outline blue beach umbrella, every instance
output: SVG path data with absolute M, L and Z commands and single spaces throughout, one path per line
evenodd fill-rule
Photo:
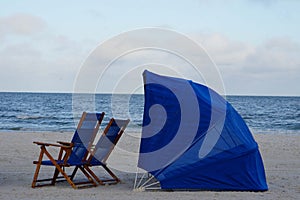
M 268 190 L 263 163 L 258 146 L 245 122 L 233 107 L 221 96 L 211 89 L 203 85 L 188 80 L 177 78 L 158 75 L 145 70 L 143 74 L 144 80 L 144 89 L 145 101 L 142 133 L 138 163 L 138 167 L 151 174 L 153 179 L 156 179 L 161 189 L 188 190 L 218 190 L 251 191 L 264 191 Z M 145 188 L 147 184 L 137 184 L 136 188 Z

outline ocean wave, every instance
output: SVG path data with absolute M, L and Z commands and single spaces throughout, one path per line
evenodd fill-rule
M 45 116 L 29 115 L 18 115 L 13 117 L 15 117 L 15 118 L 23 120 L 35 120 L 40 119 L 55 120 L 61 120 L 63 119 L 55 116 Z
M 10 114 L 2 114 L 1 113 L 0 118 L 8 119 L 12 118 L 16 118 L 16 116 L 12 114 L 8 115 Z
M 23 127 L 18 126 L 16 127 L 2 127 L 1 126 L 0 131 L 19 131 L 24 130 Z
M 243 120 L 249 120 L 254 118 L 251 116 L 245 116 L 241 118 L 245 119 Z
M 300 124 L 296 124 L 292 126 L 289 128 L 292 130 L 300 130 Z
M 8 129 L 14 131 L 18 131 L 22 130 L 22 127 L 11 127 L 13 128 L 10 128 Z
M 24 115 L 20 115 L 15 117 L 18 119 L 26 120 L 35 119 L 41 119 L 45 117 L 37 116 L 30 116 Z

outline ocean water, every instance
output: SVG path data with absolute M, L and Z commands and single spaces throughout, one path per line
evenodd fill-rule
M 107 113 L 102 126 L 105 126 L 110 117 L 123 118 L 130 118 L 131 122 L 126 131 L 140 132 L 142 123 L 144 100 L 142 95 L 115 95 L 107 94 L 85 95 L 77 95 L 58 93 L 0 93 L 0 131 L 33 131 L 40 132 L 74 131 L 82 111 L 93 111 L 93 110 Z M 244 119 L 251 130 L 255 133 L 283 133 L 300 134 L 300 97 L 278 97 L 256 96 L 227 96 L 226 99 L 231 103 Z

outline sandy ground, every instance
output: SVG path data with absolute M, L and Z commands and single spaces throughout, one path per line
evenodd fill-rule
M 114 151 L 109 162 L 112 166 L 116 166 L 120 170 L 115 170 L 116 174 L 122 179 L 122 183 L 115 185 L 104 186 L 75 190 L 70 187 L 66 182 L 51 186 L 32 189 L 31 184 L 35 168 L 31 161 L 38 159 L 39 151 L 38 146 L 33 144 L 32 141 L 54 142 L 58 140 L 70 141 L 73 133 L 42 133 L 0 132 L 0 199 L 101 199 L 119 199 L 167 199 L 251 199 L 268 199 L 272 200 L 283 199 L 300 199 L 300 134 L 291 135 L 276 134 L 272 135 L 264 134 L 255 134 L 256 141 L 258 142 L 265 166 L 269 190 L 266 192 L 222 192 L 200 191 L 194 192 L 184 191 L 176 192 L 156 191 L 136 192 L 132 191 L 135 174 L 129 171 L 135 171 L 133 163 L 130 159 L 130 155 L 122 155 L 122 151 Z M 53 168 L 47 169 L 41 172 L 42 175 L 51 175 Z M 127 143 L 123 141 L 123 145 Z

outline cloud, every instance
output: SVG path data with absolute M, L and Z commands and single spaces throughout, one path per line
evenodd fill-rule
M 22 42 L 14 42 L 10 40 L 0 47 L 0 69 L 2 72 L 0 75 L 1 84 L 0 91 L 68 91 L 72 91 L 73 83 L 75 77 L 78 69 L 85 57 L 84 49 L 81 44 L 65 36 L 55 36 L 51 35 L 51 36 L 41 38 L 38 40 L 22 40 Z
M 215 63 L 221 66 L 233 66 L 244 61 L 246 57 L 254 51 L 253 46 L 250 45 L 242 42 L 233 40 L 221 34 L 217 33 L 214 33 L 210 34 L 194 34 L 192 35 L 192 39 L 193 39 L 199 43 L 207 52 L 211 56 Z
M 288 81 L 281 81 L 283 88 L 294 88 L 294 94 L 299 94 L 299 89 L 294 87 L 298 83 L 300 72 L 300 44 L 288 38 L 272 38 L 258 45 L 236 40 L 219 33 L 204 34 L 196 33 L 187 35 L 203 46 L 220 70 L 225 83 L 226 89 L 231 94 L 250 94 L 257 91 L 264 95 L 268 91 L 273 94 L 282 93 L 271 89 L 279 79 Z M 2 72 L 0 75 L 1 83 L 0 91 L 72 91 L 74 81 L 81 64 L 95 46 L 95 42 L 87 44 L 83 41 L 76 41 L 65 35 L 41 34 L 37 37 L 28 37 L 24 40 L 12 40 L 24 34 L 30 36 L 28 31 L 18 33 L 14 31 L 14 36 L 9 38 L 0 48 L 0 68 Z M 199 76 L 191 71 L 191 66 L 180 57 L 167 51 L 151 49 L 137 49 L 137 51 L 130 52 L 117 60 L 111 63 L 112 74 L 106 74 L 108 86 L 104 85 L 110 93 L 112 79 L 120 80 L 127 71 L 139 66 L 148 68 L 148 64 L 154 69 L 159 71 L 164 66 L 168 67 L 167 74 L 183 75 L 188 78 L 196 81 Z M 127 49 L 135 49 L 144 45 L 147 38 L 142 35 L 133 35 L 129 38 L 121 38 L 110 41 L 109 45 L 103 47 L 103 51 L 95 52 L 94 59 L 90 59 L 88 64 L 95 66 L 94 75 L 98 75 L 98 71 Z M 186 53 L 192 56 L 200 54 L 195 54 L 195 48 L 191 48 L 179 39 L 173 38 L 159 34 L 152 38 L 154 42 L 168 43 L 170 50 L 176 46 L 183 47 Z M 141 76 L 141 70 L 137 69 L 126 76 L 126 88 L 139 82 L 142 83 Z M 44 29 L 40 28 L 30 32 L 33 34 Z M 90 84 L 97 84 L 97 80 Z M 88 79 L 93 80 L 90 75 Z
M 191 38 L 200 44 L 206 50 L 221 72 L 221 75 L 226 83 L 231 88 L 238 88 L 247 82 L 258 82 L 263 83 L 268 79 L 269 84 L 278 81 L 278 74 L 283 79 L 289 79 L 294 74 L 300 74 L 300 58 L 297 56 L 300 55 L 300 47 L 298 43 L 288 38 L 272 38 L 260 44 L 256 45 L 241 41 L 235 40 L 219 33 L 205 34 L 191 34 Z M 142 48 L 138 49 L 138 47 L 149 46 L 146 35 L 136 35 L 132 34 L 125 38 L 117 38 L 108 42 L 111 45 L 103 44 L 102 50 L 93 51 L 93 56 L 89 58 L 86 65 L 93 69 L 88 77 L 96 76 L 95 81 L 97 79 L 102 68 L 109 66 L 106 72 L 113 71 L 113 74 L 106 75 L 107 79 L 117 79 L 122 76 L 135 67 L 139 66 L 147 68 L 150 70 L 159 65 L 160 68 L 166 67 L 169 68 L 168 75 L 173 70 L 184 77 L 202 83 L 203 78 L 205 81 L 211 80 L 210 73 L 214 71 L 201 71 L 203 77 L 199 78 L 199 74 L 192 71 L 192 67 L 181 57 L 164 50 Z M 168 51 L 178 45 L 183 51 L 178 53 L 193 60 L 193 56 L 199 56 L 198 50 L 183 41 L 179 38 L 173 38 L 169 35 L 160 34 L 153 37 L 153 46 L 163 43 L 167 43 Z M 197 59 L 201 62 L 196 62 L 210 69 L 211 65 L 205 63 L 205 57 Z M 136 50 L 124 55 L 113 62 L 111 62 L 123 53 L 126 49 Z M 140 71 L 136 70 L 136 72 L 128 82 L 133 81 L 134 77 L 141 75 Z M 205 70 L 202 66 L 199 70 Z M 109 89 L 113 86 L 107 86 Z M 158 71 L 163 73 L 164 71 Z
M 25 36 L 40 32 L 44 30 L 46 26 L 46 22 L 42 19 L 39 17 L 33 15 L 22 13 L 18 13 L 20 14 L 16 14 L 9 16 L 0 18 L 0 38 L 9 35 L 13 34 L 16 35 L 21 35 Z
M 91 44 L 84 41 L 77 41 L 68 36 L 51 32 L 47 28 L 47 23 L 41 18 L 37 16 L 23 13 L 20 13 L 0 18 L 0 69 L 2 72 L 0 75 L 1 82 L 0 87 L 0 91 L 72 91 L 73 82 L 79 67 L 90 50 Z
M 215 34 L 211 34 L 203 35 L 199 34 L 192 37 L 200 44 L 205 48 L 215 62 L 221 69 L 239 71 L 247 73 L 269 73 L 287 71 L 289 70 L 294 71 L 298 71 L 300 67 L 300 44 L 294 41 L 289 38 L 272 38 L 266 41 L 261 44 L 255 45 L 233 40 L 221 34 L 213 33 Z
M 256 47 L 254 52 L 250 53 L 246 58 L 243 63 L 243 68 L 246 72 L 255 73 L 262 73 L 260 74 L 271 73 L 294 72 L 300 72 L 300 45 L 293 41 L 288 38 L 273 38 Z
M 212 34 L 195 34 L 191 37 L 204 47 L 216 64 L 220 71 L 227 91 L 230 94 L 280 95 L 299 95 L 300 63 L 300 44 L 297 42 L 287 37 L 270 38 L 262 43 L 256 45 L 234 40 L 218 33 L 214 33 Z

